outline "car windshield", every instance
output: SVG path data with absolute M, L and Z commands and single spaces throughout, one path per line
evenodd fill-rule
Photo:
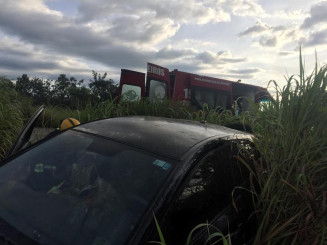
M 165 99 L 163 98 L 167 97 L 167 83 L 165 82 L 154 80 L 150 80 L 149 94 L 149 98 L 152 99 Z
M 0 168 L 0 216 L 19 231 L 32 238 L 37 234 L 38 242 L 47 244 L 55 242 L 61 244 L 123 244 L 127 239 L 151 201 L 173 167 L 172 163 L 135 149 L 106 139 L 75 131 L 66 131 L 21 155 Z

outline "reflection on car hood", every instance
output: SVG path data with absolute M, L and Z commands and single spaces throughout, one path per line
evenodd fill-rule
M 235 130 L 227 128 L 222 126 L 177 119 L 170 119 L 154 117 L 138 117 L 124 117 L 100 120 L 78 126 L 74 130 L 81 131 L 103 136 L 111 139 L 120 142 L 152 152 L 157 154 L 175 159 L 181 159 L 184 154 L 191 148 L 197 144 L 209 138 L 217 138 L 236 139 L 245 138 L 249 139 L 251 135 Z

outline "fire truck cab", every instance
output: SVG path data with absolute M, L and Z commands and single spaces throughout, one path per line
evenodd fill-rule
M 261 99 L 269 97 L 267 89 L 257 86 L 205 76 L 179 71 L 176 69 L 170 72 L 167 68 L 150 63 L 147 63 L 147 74 L 129 70 L 122 69 L 119 87 L 119 92 L 120 100 L 125 101 L 137 101 L 145 97 L 151 99 L 159 99 L 170 98 L 174 100 L 187 101 L 193 106 L 201 110 L 205 104 L 214 109 L 225 109 L 237 111 L 247 111 L 251 109 L 251 101 L 255 103 L 259 103 Z

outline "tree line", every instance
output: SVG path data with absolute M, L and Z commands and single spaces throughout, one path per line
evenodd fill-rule
M 73 77 L 69 77 L 64 74 L 60 74 L 56 80 L 48 80 L 35 77 L 32 78 L 25 74 L 17 78 L 16 82 L 14 83 L 7 79 L 2 77 L 1 80 L 2 85 L 10 89 L 15 89 L 20 94 L 31 99 L 34 105 L 46 104 L 47 105 L 59 105 L 68 106 L 72 108 L 81 108 L 85 107 L 87 103 L 95 104 L 110 99 L 115 99 L 118 95 L 118 85 L 111 79 L 107 78 L 107 73 L 102 74 L 92 71 L 92 77 L 87 87 L 84 82 L 84 79 L 78 80 Z

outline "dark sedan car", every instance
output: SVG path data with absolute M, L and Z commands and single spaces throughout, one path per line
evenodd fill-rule
M 243 244 L 249 241 L 251 226 L 248 222 L 251 211 L 251 201 L 246 191 L 234 187 L 247 185 L 250 171 L 240 162 L 242 149 L 251 150 L 251 136 L 225 127 L 189 121 L 150 117 L 126 117 L 100 120 L 80 125 L 45 139 L 25 149 L 16 148 L 2 164 L 0 171 L 0 244 L 90 244 L 94 245 L 107 244 L 145 244 L 149 241 L 158 241 L 158 234 L 154 221 L 154 214 L 158 220 L 168 245 L 173 244 L 184 244 L 190 231 L 198 224 L 207 222 L 231 237 L 233 244 Z M 208 237 L 208 229 L 204 228 L 193 233 L 191 244 L 202 244 Z

